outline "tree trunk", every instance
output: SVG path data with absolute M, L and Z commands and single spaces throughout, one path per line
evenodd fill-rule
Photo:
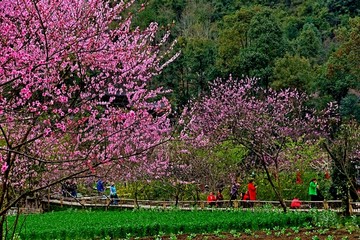
M 135 184 L 134 199 L 134 208 L 139 208 L 138 197 L 138 187 L 136 182 Z
M 176 185 L 175 198 L 175 205 L 177 208 L 179 200 L 180 188 L 178 184 Z
M 347 186 L 346 191 L 345 207 L 345 210 L 344 215 L 346 216 L 350 216 L 352 213 L 350 203 L 351 201 L 350 190 L 349 186 Z
M 282 196 L 273 182 L 271 176 L 267 167 L 266 164 L 263 159 L 261 161 L 264 169 L 265 171 L 269 182 L 275 192 L 275 193 L 278 198 L 280 204 L 283 209 L 284 213 L 288 212 L 287 211 L 287 207 Z
M 0 228 L 1 226 L 0 233 L 0 239 L 5 239 L 4 234 L 4 224 L 6 220 L 6 214 L 5 214 L 1 216 L 0 223 Z

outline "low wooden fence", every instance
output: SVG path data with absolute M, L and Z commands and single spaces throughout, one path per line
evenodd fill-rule
M 53 196 L 42 201 L 43 205 L 55 204 L 61 206 L 74 206 L 87 208 L 88 207 L 120 208 L 135 208 L 139 207 L 144 208 L 170 208 L 177 207 L 186 210 L 197 208 L 198 209 L 223 208 L 225 209 L 230 207 L 235 208 L 241 208 L 245 209 L 255 207 L 261 207 L 265 206 L 281 208 L 279 201 L 260 201 L 262 200 L 251 201 L 235 200 L 231 201 L 227 200 L 221 201 L 216 201 L 215 206 L 211 206 L 205 201 L 169 201 L 147 200 L 138 200 L 127 198 L 112 199 L 104 195 L 102 196 L 80 197 L 75 198 L 71 197 Z M 326 200 L 324 201 L 301 201 L 301 207 L 295 210 L 306 211 L 312 208 L 321 209 L 329 209 L 340 212 L 343 211 L 342 206 L 342 202 L 339 200 Z M 355 214 L 360 214 L 360 202 L 350 202 L 351 207 L 350 211 Z M 286 205 L 290 209 L 291 200 L 285 200 Z

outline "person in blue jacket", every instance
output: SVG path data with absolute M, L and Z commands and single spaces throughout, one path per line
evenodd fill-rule
M 96 188 L 98 192 L 98 195 L 101 196 L 104 194 L 105 189 L 104 182 L 100 179 L 99 178 L 96 184 Z
M 112 182 L 110 186 L 110 197 L 112 200 L 112 204 L 114 205 L 118 204 L 118 197 L 116 189 L 114 182 Z

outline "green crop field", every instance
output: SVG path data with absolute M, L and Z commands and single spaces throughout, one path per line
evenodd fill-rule
M 221 211 L 217 210 L 211 211 L 188 211 L 170 210 L 166 211 L 158 210 L 149 210 L 100 211 L 68 210 L 59 212 L 51 212 L 43 214 L 21 215 L 19 221 L 19 226 L 16 231 L 18 236 L 22 239 L 95 239 L 107 237 L 117 238 L 149 236 L 154 236 L 160 232 L 166 234 L 182 232 L 187 233 L 195 233 L 212 232 L 220 229 L 226 231 L 234 230 L 243 231 L 246 229 L 259 229 L 270 228 L 274 226 L 284 227 L 301 226 L 313 221 L 314 216 L 308 213 L 294 212 L 285 213 L 274 211 L 247 211 L 235 210 Z M 9 227 L 13 224 L 15 217 L 9 217 Z

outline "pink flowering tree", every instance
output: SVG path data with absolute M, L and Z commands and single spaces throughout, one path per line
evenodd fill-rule
M 285 159 L 281 157 L 286 145 L 289 140 L 296 140 L 301 138 L 305 141 L 310 141 L 328 131 L 328 119 L 326 114 L 332 112 L 317 113 L 304 105 L 306 97 L 298 92 L 290 90 L 285 90 L 277 92 L 270 89 L 266 90 L 256 87 L 256 79 L 237 80 L 230 77 L 228 80 L 218 79 L 212 84 L 209 95 L 191 103 L 189 108 L 184 110 L 180 123 L 185 125 L 181 136 L 197 146 L 217 145 L 219 142 L 231 140 L 246 147 L 249 151 L 256 156 L 256 160 L 265 172 L 271 186 L 279 200 L 282 207 L 286 212 L 286 206 L 282 196 L 281 183 L 277 182 L 277 173 L 282 166 L 290 163 Z
M 163 89 L 148 89 L 148 82 L 178 55 L 170 55 L 171 45 L 167 44 L 168 31 L 159 39 L 158 24 L 152 23 L 144 30 L 131 26 L 131 14 L 127 14 L 127 9 L 134 1 L 119 2 L 96 0 L 48 0 L 2 0 L 0 4 L 0 142 L 0 215 L 4 216 L 7 210 L 28 195 L 56 184 L 68 178 L 92 175 L 96 174 L 97 168 L 104 165 L 111 169 L 121 170 L 125 172 L 128 167 L 156 174 L 167 165 L 168 160 L 148 153 L 150 149 L 160 144 L 169 136 L 170 128 L 168 117 L 170 106 L 168 100 L 161 96 Z

